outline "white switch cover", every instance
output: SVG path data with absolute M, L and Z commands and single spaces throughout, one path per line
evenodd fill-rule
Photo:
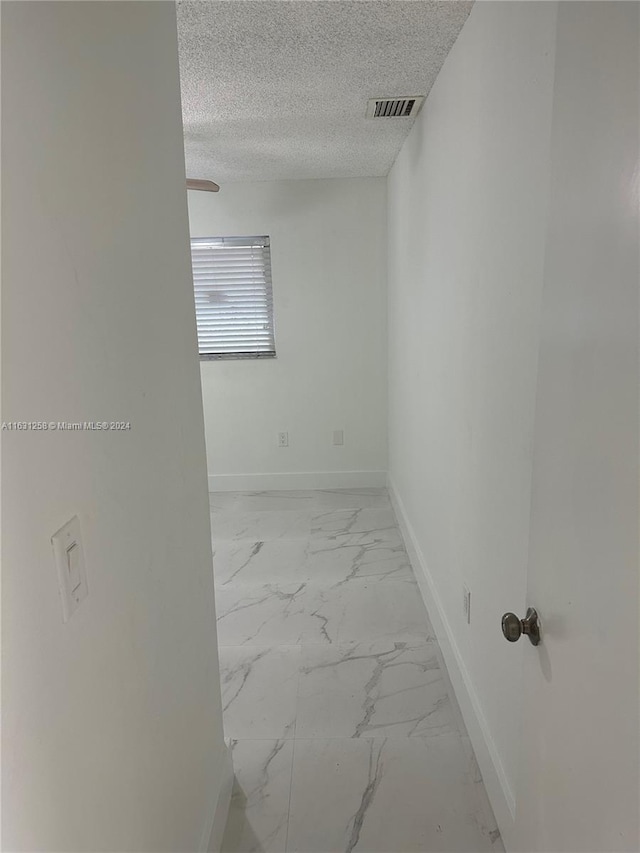
M 333 446 L 340 446 L 344 445 L 344 431 L 340 429 L 341 430 L 333 430 Z
M 63 610 L 63 621 L 67 622 L 73 613 L 88 594 L 86 572 L 79 520 L 75 515 L 71 520 L 52 536 L 52 542 L 57 571 Z
M 471 619 L 471 593 L 469 588 L 465 584 L 463 587 L 463 611 L 466 623 L 470 625 Z

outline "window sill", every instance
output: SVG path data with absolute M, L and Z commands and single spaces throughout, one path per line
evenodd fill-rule
M 199 358 L 201 362 L 225 360 L 269 359 L 273 359 L 277 357 L 276 352 L 264 352 L 262 353 L 228 353 L 212 354 L 200 353 Z

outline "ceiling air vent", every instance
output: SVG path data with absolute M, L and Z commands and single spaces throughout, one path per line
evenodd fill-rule
M 412 118 L 416 116 L 420 109 L 424 100 L 424 96 L 409 96 L 411 97 L 393 98 L 375 98 L 369 100 L 366 113 L 366 118 Z

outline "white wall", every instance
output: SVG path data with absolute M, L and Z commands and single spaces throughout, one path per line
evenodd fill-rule
M 271 245 L 277 359 L 208 361 L 201 364 L 208 465 L 211 488 L 264 488 L 384 484 L 387 458 L 386 439 L 386 201 L 384 178 L 293 181 L 225 185 L 218 194 L 188 192 L 191 236 L 270 235 Z M 344 429 L 345 443 L 341 448 L 332 445 L 333 429 Z M 277 447 L 277 433 L 289 432 L 289 448 Z
M 531 478 L 531 453 L 549 169 L 556 3 L 476 3 L 391 173 L 389 181 L 389 382 L 390 477 L 404 520 L 412 528 L 414 555 L 418 555 L 452 676 L 457 685 L 496 814 L 503 827 L 511 821 L 517 769 L 521 647 L 505 643 L 500 631 L 500 615 L 505 611 L 524 612 Z M 462 604 L 464 583 L 471 589 L 471 626 L 465 623 Z
M 221 727 L 204 442 L 190 270 L 174 6 L 169 3 L 2 3 L 3 350 L 2 355 L 3 420 L 130 420 L 130 432 L 3 432 L 2 529 L 3 849 L 55 851 L 194 851 L 206 843 L 226 761 Z M 90 594 L 67 624 L 63 624 L 50 536 L 76 512 L 81 519 Z

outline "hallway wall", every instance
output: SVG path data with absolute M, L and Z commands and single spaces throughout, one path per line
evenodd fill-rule
M 2 3 L 2 415 L 4 421 L 124 421 L 132 427 L 122 431 L 2 431 L 2 849 L 14 851 L 205 851 L 214 809 L 228 770 L 223 734 L 216 642 L 209 513 L 189 250 L 174 4 L 166 3 L 16 3 Z M 81 522 L 89 595 L 65 625 L 50 537 L 76 513 Z
M 225 185 L 218 194 L 188 192 L 191 236 L 270 235 L 276 346 L 276 359 L 202 361 L 201 366 L 209 474 L 211 488 L 305 488 L 385 484 L 387 462 L 386 381 L 386 179 L 299 180 Z M 277 434 L 288 430 L 290 447 L 278 448 Z M 333 430 L 344 430 L 344 446 L 333 446 Z
M 487 786 L 503 831 L 512 819 L 518 755 L 519 692 L 522 648 L 504 642 L 499 621 L 503 611 L 524 612 L 538 337 L 549 169 L 556 3 L 476 3 L 389 177 L 389 386 L 390 480 L 400 516 L 409 528 L 427 593 L 441 623 L 441 642 L 458 688 Z M 463 610 L 463 586 L 471 591 L 471 624 L 467 625 Z

